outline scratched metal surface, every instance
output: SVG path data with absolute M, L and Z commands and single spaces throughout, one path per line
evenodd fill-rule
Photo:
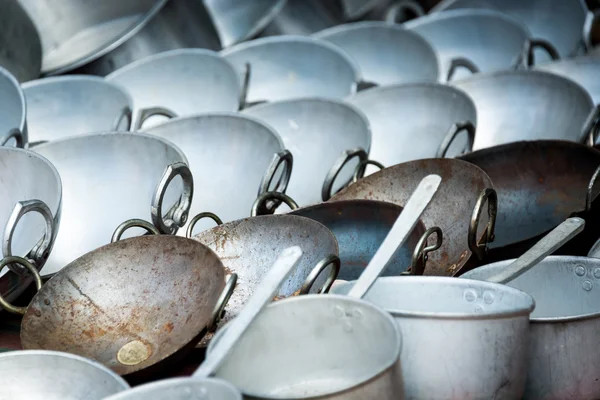
M 32 301 L 22 321 L 21 338 L 24 349 L 43 349 L 65 351 L 97 360 L 121 375 L 132 373 L 152 365 L 175 353 L 199 334 L 208 322 L 218 298 L 224 287 L 224 271 L 222 263 L 211 250 L 195 241 L 173 236 L 161 235 L 130 238 L 100 248 L 83 256 L 69 265 L 47 282 Z M 124 345 L 136 340 L 142 342 L 150 354 L 147 359 L 135 365 L 123 365 L 117 359 L 117 354 Z

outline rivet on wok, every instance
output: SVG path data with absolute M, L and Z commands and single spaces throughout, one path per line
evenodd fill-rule
M 44 302 L 45 305 L 50 305 L 50 300 L 49 299 L 45 299 Z
M 494 301 L 494 295 L 492 292 L 486 291 L 483 296 L 484 302 L 487 304 L 492 304 Z
M 476 306 L 475 308 L 475 312 L 483 312 L 483 307 L 480 306 Z
M 38 317 L 42 316 L 41 315 L 41 311 L 36 309 L 34 312 L 34 314 Z
M 587 291 L 591 291 L 593 287 L 593 286 L 592 282 L 586 280 L 586 281 L 583 282 L 583 289 Z
M 585 268 L 582 266 L 577 266 L 575 270 L 576 275 L 580 276 L 580 277 L 585 275 Z
M 362 320 L 364 316 L 363 312 L 361 310 L 357 309 L 356 308 L 353 312 L 354 317 L 359 320 Z
M 139 340 L 134 340 L 129 342 L 122 346 L 117 355 L 117 359 L 121 364 L 126 365 L 136 365 L 146 360 L 150 357 L 151 353 L 149 346 L 143 342 Z
M 595 268 L 593 274 L 595 278 L 600 279 L 600 268 Z
M 464 293 L 464 298 L 467 302 L 471 302 L 475 301 L 477 297 L 477 293 L 474 290 L 470 289 L 471 290 L 466 290 Z
M 336 306 L 335 308 L 334 306 L 334 315 L 339 318 L 342 318 L 345 314 L 345 313 L 344 309 L 340 306 Z

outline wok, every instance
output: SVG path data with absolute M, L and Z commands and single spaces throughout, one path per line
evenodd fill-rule
M 287 35 L 286 36 L 268 37 L 257 39 L 222 50 L 221 55 L 235 67 L 239 72 L 250 71 L 248 75 L 249 87 L 244 103 L 254 103 L 268 101 L 287 100 L 315 96 L 340 99 L 356 91 L 357 82 L 359 78 L 357 68 L 352 61 L 344 52 L 328 42 L 308 37 Z
M 331 201 L 363 199 L 384 201 L 404 206 L 413 190 L 425 175 L 436 174 L 442 177 L 442 184 L 428 207 L 420 218 L 426 227 L 439 227 L 443 233 L 443 242 L 439 250 L 430 254 L 424 274 L 450 276 L 455 275 L 464 270 L 471 268 L 485 258 L 487 243 L 493 241 L 496 210 L 496 194 L 491 180 L 482 169 L 463 161 L 452 159 L 427 159 L 403 163 L 387 168 L 366 177 L 344 189 L 332 197 Z M 485 203 L 488 203 L 488 216 L 482 215 Z M 485 233 L 478 235 L 485 228 Z
M 370 123 L 373 137 L 370 155 L 372 159 L 381 162 L 385 167 L 408 161 L 434 157 L 444 157 L 447 153 L 454 155 L 471 150 L 475 134 L 475 124 L 477 124 L 477 112 L 472 100 L 462 91 L 445 85 L 434 83 L 421 83 L 406 85 L 398 85 L 375 88 L 360 92 L 348 98 L 348 102 L 364 112 Z
M 283 144 L 279 136 L 270 128 L 254 118 L 236 113 L 215 113 L 175 119 L 146 130 L 149 134 L 158 136 L 175 144 L 187 156 L 192 174 L 197 184 L 208 189 L 196 192 L 190 210 L 191 216 L 206 211 L 214 213 L 223 221 L 227 222 L 249 216 L 251 207 L 256 198 L 260 185 L 272 181 L 274 171 L 267 171 L 283 161 L 288 180 L 291 172 L 291 159 L 285 156 Z M 284 191 L 288 181 L 284 180 L 276 187 Z M 187 229 L 194 229 L 191 220 Z
M 287 192 L 293 198 L 302 206 L 318 203 L 329 198 L 334 187 L 349 181 L 355 168 L 358 163 L 357 159 L 366 159 L 371 145 L 371 134 L 369 124 L 363 114 L 354 107 L 339 101 L 320 98 L 306 98 L 276 102 L 255 106 L 244 110 L 244 114 L 255 117 L 272 127 L 281 137 L 284 145 L 294 156 L 294 172 L 291 178 Z
M 260 36 L 293 35 L 308 35 L 342 23 L 342 17 L 341 13 L 332 2 L 324 2 L 320 0 L 285 0 L 285 6 L 277 14 L 264 30 L 261 31 Z
M 44 142 L 87 133 L 124 130 L 129 131 L 132 122 L 131 118 L 132 100 L 128 94 L 119 87 L 98 77 L 79 75 L 69 75 L 67 76 L 45 78 L 28 82 L 23 85 L 23 90 L 27 103 L 27 115 L 29 130 L 29 145 L 35 145 Z
M 48 142 L 35 147 L 35 151 L 53 163 L 61 176 L 63 188 L 63 202 L 61 224 L 54 249 L 43 271 L 47 274 L 55 273 L 76 258 L 109 242 L 115 227 L 125 220 L 136 218 L 152 219 L 152 223 L 163 233 L 174 233 L 185 224 L 193 192 L 193 182 L 183 153 L 169 142 L 160 138 L 141 133 L 132 134 L 115 132 L 84 135 Z
M 193 399 L 220 400 L 242 400 L 242 396 L 238 390 L 229 382 L 219 379 L 213 378 L 201 379 L 179 378 L 174 378 L 166 380 L 161 380 L 143 385 L 137 387 L 108 397 L 103 400 L 145 400 L 149 399 L 158 400 L 189 400 Z
M 378 85 L 385 85 L 420 82 L 434 82 L 438 80 L 438 59 L 434 50 L 429 43 L 420 36 L 397 25 L 376 21 L 370 22 L 359 22 L 337 26 L 314 34 L 313 37 L 328 41 L 342 49 L 352 58 L 359 68 L 363 81 Z
M 9 71 L 18 81 L 23 82 L 39 77 L 41 71 L 42 55 L 42 50 L 39 36 L 35 26 L 23 8 L 15 1 L 3 1 L 0 7 L 0 26 L 2 26 L 0 33 L 0 46 L 3 50 L 0 56 L 0 65 Z
M 496 221 L 496 240 L 489 245 L 489 259 L 498 261 L 519 256 L 544 234 L 556 226 L 573 213 L 584 211 L 586 220 L 596 215 L 596 205 L 592 202 L 596 197 L 599 189 L 593 179 L 594 173 L 600 164 L 600 152 L 584 145 L 562 141 L 537 141 L 533 142 L 517 142 L 478 151 L 462 156 L 462 160 L 469 162 L 483 169 L 492 180 L 498 194 L 498 215 Z M 583 233 L 560 251 L 583 256 L 600 234 L 596 224 L 588 223 Z
M 38 270 L 43 267 L 53 247 L 60 221 L 62 192 L 61 181 L 56 169 L 49 161 L 33 152 L 7 147 L 0 147 L 0 201 L 0 227 L 2 234 L 2 248 L 0 252 L 1 258 L 14 255 L 25 256 L 33 262 Z M 0 294 L 9 301 L 16 299 L 32 282 L 32 277 L 16 265 L 11 264 L 9 269 L 0 270 Z
M 148 113 L 143 110 L 161 108 L 166 110 L 165 116 L 186 116 L 206 112 L 236 111 L 239 107 L 240 95 L 240 83 L 239 78 L 232 65 L 212 51 L 203 49 L 176 49 L 141 59 L 115 71 L 106 77 L 106 80 L 122 87 L 132 96 L 136 114 Z
M 556 75 L 540 71 L 502 71 L 494 73 L 479 74 L 468 79 L 453 82 L 454 86 L 466 92 L 473 100 L 477 109 L 478 122 L 474 148 L 476 150 L 522 140 L 558 139 L 579 142 L 586 140 L 590 133 L 587 121 L 596 112 L 590 95 L 578 84 Z
M 136 373 L 151 367 L 157 369 L 191 349 L 204 334 L 225 284 L 223 264 L 211 250 L 195 241 L 170 235 L 132 237 L 107 245 L 86 254 L 69 264 L 45 284 L 26 307 L 19 310 L 23 317 L 21 324 L 21 342 L 24 349 L 40 349 L 64 351 L 96 360 L 121 375 Z M 20 258 L 19 263 L 25 267 L 27 262 Z
M 8 145 L 19 147 L 23 147 L 27 140 L 26 104 L 24 95 L 19 83 L 13 75 L 4 68 L 0 67 L 0 101 L 2 105 L 0 108 L 0 146 Z
M 126 390 L 129 386 L 125 380 L 101 364 L 76 355 L 61 352 L 38 350 L 30 350 L 28 351 L 14 351 L 0 354 L 0 372 L 3 378 L 3 384 L 0 388 L 0 399 L 20 400 L 101 400 L 108 396 Z
M 191 47 L 209 48 L 215 50 L 220 49 L 220 43 L 209 16 L 201 1 L 193 0 L 139 0 L 131 1 L 109 0 L 86 3 L 84 8 L 79 0 L 66 0 L 58 2 L 51 0 L 30 1 L 26 0 L 18 0 L 34 22 L 40 34 L 43 52 L 42 72 L 47 75 L 56 75 L 77 69 L 79 73 L 89 73 L 104 76 L 129 63 L 147 56 L 171 49 Z

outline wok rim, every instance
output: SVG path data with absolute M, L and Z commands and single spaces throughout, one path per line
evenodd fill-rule
M 27 105 L 23 87 L 22 86 L 14 75 L 7 69 L 0 65 L 0 75 L 2 76 L 10 82 L 18 93 L 21 106 L 21 114 L 18 128 L 23 135 L 27 136 Z

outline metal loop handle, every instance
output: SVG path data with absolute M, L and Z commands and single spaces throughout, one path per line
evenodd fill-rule
M 411 268 L 411 275 L 423 275 L 425 270 L 427 259 L 428 261 L 428 253 L 439 249 L 443 243 L 443 235 L 442 230 L 438 227 L 433 227 L 426 230 L 419 240 L 413 252 Z M 436 243 L 432 245 L 428 246 L 427 245 L 429 237 L 435 233 L 436 235 Z
M 593 197 L 593 190 L 599 177 L 600 177 L 600 165 L 595 171 L 591 178 L 589 183 L 588 184 L 586 195 L 586 200 L 585 211 L 588 212 L 590 211 L 592 207 Z
M 5 146 L 11 138 L 16 140 L 16 147 L 20 148 L 24 148 L 25 143 L 24 142 L 24 138 L 22 133 L 19 129 L 15 128 L 11 129 L 10 129 L 8 133 L 1 139 L 0 140 L 0 146 Z
M 130 228 L 137 227 L 145 229 L 148 233 L 156 235 L 160 234 L 159 230 L 151 223 L 141 219 L 130 219 L 120 224 L 116 229 L 113 234 L 111 238 L 111 244 L 120 240 L 124 232 Z
M 457 57 L 452 59 L 446 75 L 446 82 L 450 82 L 452 79 L 458 68 L 464 68 L 468 70 L 473 74 L 479 73 L 480 71 L 478 67 L 470 60 L 466 58 L 461 57 Z
M 399 1 L 389 7 L 385 13 L 385 17 L 384 20 L 389 23 L 399 23 L 407 21 L 405 20 L 399 21 L 398 18 L 401 11 L 413 13 L 416 18 L 423 16 L 425 12 L 422 6 L 412 1 Z
M 517 59 L 515 66 L 517 68 L 521 67 L 527 69 L 531 68 L 535 63 L 535 49 L 540 48 L 546 51 L 546 53 L 550 56 L 552 60 L 559 60 L 560 56 L 558 52 L 551 43 L 543 39 L 535 38 L 531 38 L 526 40 L 524 44 L 520 54 Z
M 120 127 L 123 121 L 123 120 L 127 120 L 127 124 L 124 131 L 132 131 L 132 109 L 128 106 L 124 106 L 121 110 L 120 114 L 116 117 L 113 123 L 111 130 L 114 131 L 122 131 Z
M 193 195 L 193 179 L 192 174 L 189 168 L 185 163 L 178 162 L 168 166 L 165 170 L 153 197 L 151 211 L 152 222 L 162 234 L 175 234 L 180 227 L 184 226 L 187 221 L 188 213 L 191 206 Z M 183 190 L 178 203 L 163 218 L 162 207 L 165 194 L 169 184 L 177 175 L 181 176 L 183 183 Z
M 330 274 L 325 282 L 318 292 L 320 294 L 328 293 L 335 280 L 337 279 L 341 266 L 341 262 L 338 256 L 332 254 L 327 256 L 322 260 L 312 269 L 301 288 L 299 294 L 303 295 L 308 294 L 319 275 L 330 265 L 332 265 Z
M 298 204 L 289 196 L 283 193 L 279 192 L 267 192 L 258 196 L 254 203 L 252 207 L 251 214 L 252 217 L 271 214 L 275 211 L 270 209 L 269 209 L 266 204 L 268 200 L 275 199 L 282 201 L 292 210 L 296 210 L 298 208 Z
M 215 214 L 210 212 L 203 212 L 198 214 L 189 222 L 189 224 L 186 233 L 186 237 L 188 238 L 192 238 L 194 228 L 197 222 L 204 218 L 209 218 L 213 220 L 217 225 L 222 225 L 223 221 Z
M 363 178 L 365 173 L 367 165 L 372 165 L 377 167 L 381 170 L 385 168 L 382 164 L 374 160 L 364 160 L 359 163 L 355 169 L 355 171 L 352 179 L 352 183 L 356 183 L 358 180 Z
M 242 110 L 248 106 L 247 100 L 252 72 L 251 64 L 247 62 L 244 67 L 244 71 L 239 101 L 239 106 L 238 110 Z
M 24 258 L 16 256 L 10 256 L 6 257 L 0 261 L 0 272 L 4 267 L 16 264 L 20 264 L 22 269 L 27 270 L 32 274 L 38 292 L 42 286 L 42 280 L 40 275 L 37 269 L 34 264 Z M 20 315 L 24 315 L 27 311 L 27 307 L 18 307 L 11 304 L 0 294 L 0 306 L 5 310 L 12 313 Z
M 356 91 L 359 92 L 373 88 L 378 87 L 379 85 L 373 82 L 361 80 L 361 81 L 358 82 L 357 85 Z
M 285 193 L 287 189 L 293 168 L 293 156 L 291 152 L 287 150 L 283 150 L 283 151 L 276 153 L 273 158 L 263 177 L 259 186 L 258 195 L 271 191 L 275 191 Z M 282 163 L 284 164 L 284 169 L 274 189 L 270 191 L 270 187 L 277 171 Z
M 211 320 L 208 324 L 207 329 L 209 333 L 213 333 L 217 330 L 218 324 L 224 316 L 226 311 L 225 309 L 232 295 L 237 284 L 238 275 L 234 273 L 230 275 L 230 276 L 225 285 L 225 287 L 221 294 L 213 311 Z
M 487 253 L 487 244 L 494 241 L 495 225 L 497 213 L 497 206 L 498 200 L 496 191 L 491 188 L 486 188 L 480 194 L 476 203 L 471 217 L 468 234 L 468 244 L 469 248 L 480 260 L 484 259 Z M 488 212 L 489 220 L 481 240 L 481 244 L 477 239 L 477 234 L 483 207 L 487 201 L 488 207 Z
M 597 139 L 600 134 L 600 104 L 596 104 L 591 111 L 586 120 L 583 126 L 581 136 L 581 142 L 586 142 L 590 146 L 594 146 Z
M 468 138 L 468 147 L 464 150 L 462 154 L 472 151 L 474 143 L 475 137 L 475 128 L 474 124 L 469 121 L 462 121 L 464 122 L 459 122 L 452 125 L 443 140 L 436 154 L 436 158 L 445 158 L 448 150 L 450 146 L 461 131 L 466 131 Z
M 345 165 L 351 160 L 356 157 L 359 159 L 359 164 L 368 160 L 368 153 L 363 149 L 359 147 L 357 148 L 343 151 L 340 157 L 335 162 L 327 174 L 322 187 L 322 200 L 325 201 L 329 200 L 332 196 L 333 185 L 335 181 Z M 344 183 L 340 188 L 342 189 L 352 182 L 351 178 L 349 181 Z
M 30 212 L 38 212 L 44 218 L 46 226 L 44 236 L 29 252 L 26 257 L 30 259 L 38 268 L 42 267 L 48 258 L 56 236 L 56 222 L 49 207 L 41 200 L 34 199 L 27 201 L 20 201 L 16 203 L 5 227 L 2 250 L 5 257 L 12 257 L 12 242 L 14 233 L 21 218 L 26 214 Z M 16 265 L 9 265 L 9 269 L 15 273 L 22 274 L 26 271 L 23 268 Z
M 169 118 L 169 119 L 178 117 L 176 113 L 166 108 L 162 107 L 149 107 L 151 108 L 146 108 L 139 110 L 135 123 L 134 122 L 132 131 L 137 131 L 141 129 L 143 124 L 152 116 L 163 116 Z
M 588 51 L 593 48 L 595 44 L 593 40 L 593 27 L 599 22 L 595 22 L 600 18 L 600 11 L 596 10 L 595 12 L 588 10 L 584 23 L 583 30 L 583 38 L 582 40 L 585 51 Z

